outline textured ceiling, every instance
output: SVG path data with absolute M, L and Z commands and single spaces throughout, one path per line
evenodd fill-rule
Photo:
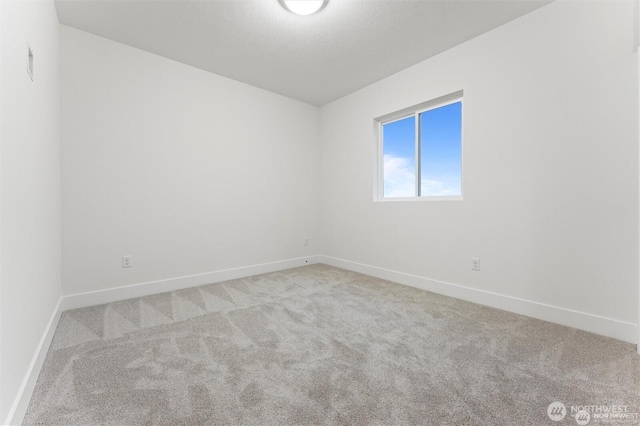
M 330 102 L 547 4 L 551 0 L 330 0 L 326 8 L 316 15 L 300 17 L 285 11 L 276 0 L 56 0 L 59 22 L 64 24 L 196 67 L 318 106 Z

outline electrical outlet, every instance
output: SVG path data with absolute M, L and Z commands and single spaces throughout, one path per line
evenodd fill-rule
M 304 241 L 304 246 L 308 246 L 309 245 L 309 241 L 308 238 L 305 238 Z
M 471 258 L 471 269 L 474 271 L 480 271 L 480 259 L 478 258 Z
M 126 255 L 122 257 L 122 268 L 128 268 L 132 267 L 132 256 L 130 255 Z

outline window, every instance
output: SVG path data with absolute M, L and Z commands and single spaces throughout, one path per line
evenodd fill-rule
M 412 107 L 377 119 L 378 129 L 378 173 L 376 199 L 462 199 L 462 92 L 454 94 Z

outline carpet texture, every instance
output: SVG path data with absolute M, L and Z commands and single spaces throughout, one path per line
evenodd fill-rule
M 276 425 L 301 424 L 390 425 L 403 424 L 448 425 L 576 425 L 570 406 L 626 406 L 628 414 L 640 411 L 640 358 L 631 344 L 435 294 L 324 265 L 310 266 L 66 312 L 61 317 L 23 424 L 199 425 L 204 424 Z M 553 401 L 563 402 L 568 413 L 562 422 L 552 422 L 546 411 Z

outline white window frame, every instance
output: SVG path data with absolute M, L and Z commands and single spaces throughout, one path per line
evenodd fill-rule
M 374 119 L 375 137 L 375 163 L 374 186 L 374 201 L 388 202 L 405 201 L 456 201 L 463 200 L 464 190 L 464 178 L 463 174 L 464 166 L 464 108 L 463 91 L 458 91 L 453 93 L 394 112 Z M 420 196 L 421 177 L 420 160 L 420 114 L 435 109 L 459 102 L 462 104 L 461 119 L 461 167 L 460 171 L 461 185 L 461 195 L 451 196 Z M 384 165 L 383 126 L 390 123 L 414 116 L 415 132 L 415 195 L 411 197 L 384 197 Z

